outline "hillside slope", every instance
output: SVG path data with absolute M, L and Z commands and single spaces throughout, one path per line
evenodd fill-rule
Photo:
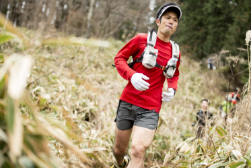
M 2 50 L 7 59 L 14 53 L 25 55 L 30 55 L 34 60 L 31 73 L 28 79 L 27 94 L 28 98 L 33 102 L 32 107 L 26 103 L 21 103 L 19 107 L 23 118 L 24 134 L 31 131 L 36 136 L 41 134 L 47 140 L 43 143 L 48 143 L 53 155 L 57 157 L 53 162 L 60 162 L 62 167 L 109 167 L 114 161 L 111 149 L 114 141 L 115 125 L 114 120 L 116 113 L 117 106 L 120 95 L 127 82 L 117 72 L 115 68 L 111 66 L 113 63 L 113 58 L 124 44 L 122 42 L 110 40 L 108 47 L 106 42 L 104 42 L 92 39 L 87 41 L 83 39 L 69 38 L 64 40 L 44 41 L 43 45 L 38 45 L 38 39 L 30 30 L 26 32 L 31 39 L 32 45 L 29 49 L 20 48 L 16 42 L 10 42 L 3 45 Z M 193 165 L 193 161 L 188 161 L 192 154 L 198 156 L 202 149 L 205 153 L 204 143 L 200 140 L 194 141 L 195 128 L 190 125 L 195 121 L 195 116 L 200 107 L 200 101 L 205 98 L 209 99 L 211 103 L 210 109 L 216 118 L 219 105 L 224 98 L 225 94 L 220 91 L 220 86 L 224 85 L 224 81 L 217 71 L 209 71 L 202 67 L 199 62 L 190 59 L 184 54 L 181 59 L 180 72 L 180 77 L 177 92 L 174 99 L 170 102 L 162 105 L 160 116 L 159 125 L 152 144 L 147 151 L 146 157 L 145 167 L 174 166 L 182 162 L 186 165 Z M 41 163 L 49 164 L 52 159 L 46 160 L 44 157 L 44 151 L 33 144 L 26 148 L 33 147 L 37 153 L 32 156 L 34 162 L 38 167 Z M 180 144 L 188 148 L 187 153 L 177 153 L 177 146 L 181 147 Z M 222 127 L 217 126 L 212 129 L 221 133 L 225 131 Z M 198 149 L 199 153 L 191 152 L 191 144 Z M 43 133 L 42 125 L 47 128 L 48 134 Z M 217 142 L 222 143 L 220 138 L 216 136 Z M 36 124 L 33 123 L 37 123 L 36 129 L 29 129 Z M 214 148 L 207 147 L 207 149 L 215 152 Z M 87 155 L 80 156 L 81 151 Z M 206 155 L 214 161 L 210 154 Z M 167 87 L 167 84 L 165 84 L 164 91 Z M 30 142 L 34 143 L 32 137 Z M 200 158 L 201 163 L 204 158 Z M 214 135 L 213 131 L 210 135 Z
M 44 88 L 46 94 L 50 94 L 51 100 L 46 103 L 60 104 L 68 110 L 70 118 L 77 121 L 77 123 L 86 129 L 83 133 L 89 133 L 83 137 L 91 136 L 88 140 L 97 141 L 88 147 L 104 147 L 108 150 L 100 155 L 104 158 L 105 165 L 111 164 L 113 160 L 111 149 L 113 144 L 115 128 L 114 120 L 119 97 L 123 89 L 127 82 L 118 74 L 115 68 L 111 66 L 115 55 L 124 44 L 117 41 L 111 41 L 111 46 L 106 48 L 91 46 L 45 46 L 37 51 L 41 53 L 34 59 L 39 60 L 46 57 L 47 62 L 58 65 L 58 71 L 51 69 L 51 65 L 44 62 L 36 61 L 36 67 L 33 71 L 31 81 L 52 71 L 56 72 L 46 78 L 42 78 L 39 83 L 32 85 L 33 90 L 38 86 Z M 195 119 L 195 115 L 200 107 L 200 101 L 204 98 L 208 98 L 211 102 L 211 111 L 216 112 L 222 99 L 222 95 L 218 86 L 220 78 L 215 71 L 208 71 L 202 70 L 199 63 L 192 60 L 183 55 L 180 70 L 180 77 L 178 90 L 174 99 L 170 103 L 164 104 L 160 113 L 160 123 L 151 147 L 148 149 L 146 157 L 146 167 L 154 166 L 154 159 L 161 165 L 167 153 L 174 153 L 177 145 L 188 137 L 194 136 L 195 129 L 190 125 Z M 84 121 L 87 115 L 90 116 L 88 122 Z M 52 93 L 59 88 L 60 88 L 57 94 Z M 48 83 L 55 83 L 54 85 Z M 52 82 L 52 78 L 55 78 Z M 165 84 L 165 90 L 167 85 Z

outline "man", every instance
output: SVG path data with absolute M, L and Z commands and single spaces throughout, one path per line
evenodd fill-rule
M 222 102 L 221 107 L 220 105 L 220 110 L 221 116 L 224 120 L 226 122 L 228 115 L 232 112 L 234 111 L 232 110 L 234 106 L 233 102 L 232 101 L 232 96 L 233 95 L 229 94 L 226 96 L 226 100 Z
M 213 59 L 209 58 L 208 61 L 208 69 L 213 69 Z
M 201 102 L 201 111 L 200 109 L 196 116 L 197 122 L 198 124 L 197 125 L 196 138 L 202 138 L 204 135 L 206 123 L 208 123 L 210 126 L 212 123 L 212 121 L 209 121 L 212 119 L 213 115 L 212 113 L 208 111 L 208 108 L 209 104 L 210 104 L 208 99 L 203 99 Z
M 163 74 L 163 70 L 157 67 L 150 69 L 146 68 L 143 64 L 143 62 L 136 62 L 131 69 L 126 62 L 131 55 L 134 61 L 140 58 L 141 55 L 144 51 L 148 42 L 147 40 L 148 34 L 138 34 L 119 51 L 114 60 L 118 72 L 124 79 L 128 80 L 128 84 L 124 89 L 120 99 L 116 119 L 117 129 L 116 127 L 115 143 L 113 147 L 113 153 L 117 163 L 111 168 L 121 167 L 136 168 L 144 168 L 144 155 L 147 148 L 148 148 L 152 141 L 158 124 L 159 114 L 162 102 L 168 102 L 173 99 L 175 93 L 177 88 L 179 73 L 180 55 L 178 51 L 178 56 L 176 67 L 176 69 L 172 78 L 168 78 L 168 88 L 167 92 L 161 92 L 166 78 Z M 172 59 L 172 46 L 170 42 L 170 37 L 176 30 L 180 19 L 182 15 L 181 9 L 174 3 L 166 3 L 157 10 L 156 23 L 158 27 L 156 43 L 154 49 L 158 49 L 156 62 L 161 66 L 167 66 L 168 61 Z M 131 154 L 130 152 L 131 160 L 129 163 L 129 157 L 124 155 L 126 154 L 130 139 L 132 133 Z

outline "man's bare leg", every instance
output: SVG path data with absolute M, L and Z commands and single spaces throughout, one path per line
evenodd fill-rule
M 115 143 L 113 147 L 113 153 L 118 165 L 122 164 L 123 162 L 124 157 L 127 150 L 129 144 L 130 138 L 132 132 L 132 128 L 128 130 L 120 130 L 117 128 L 116 127 L 115 142 Z
M 128 168 L 143 168 L 144 166 L 144 155 L 146 150 L 150 145 L 153 139 L 155 133 L 155 129 L 153 130 L 141 127 L 135 126 L 133 128 L 132 140 L 131 149 L 131 160 L 129 163 Z

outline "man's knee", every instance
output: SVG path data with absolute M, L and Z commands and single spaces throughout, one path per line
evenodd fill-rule
M 112 150 L 114 155 L 118 156 L 123 155 L 125 154 L 127 149 L 126 148 L 121 146 L 122 145 L 114 145 Z
M 131 154 L 133 157 L 142 158 L 143 158 L 147 147 L 146 147 L 142 145 L 132 145 L 131 148 Z

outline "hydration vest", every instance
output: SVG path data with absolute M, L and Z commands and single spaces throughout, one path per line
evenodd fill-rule
M 178 44 L 173 41 L 170 40 L 170 42 L 172 46 L 172 57 L 168 62 L 166 66 L 162 66 L 160 65 L 156 62 L 158 53 L 158 50 L 154 48 L 156 43 L 157 38 L 157 34 L 155 30 L 153 29 L 148 31 L 147 44 L 143 52 L 139 58 L 132 62 L 128 64 L 130 68 L 133 68 L 134 64 L 137 63 L 142 62 L 142 65 L 147 68 L 150 69 L 155 67 L 159 68 L 163 71 L 163 75 L 168 78 L 172 78 L 176 70 L 178 60 L 179 56 L 179 48 Z

